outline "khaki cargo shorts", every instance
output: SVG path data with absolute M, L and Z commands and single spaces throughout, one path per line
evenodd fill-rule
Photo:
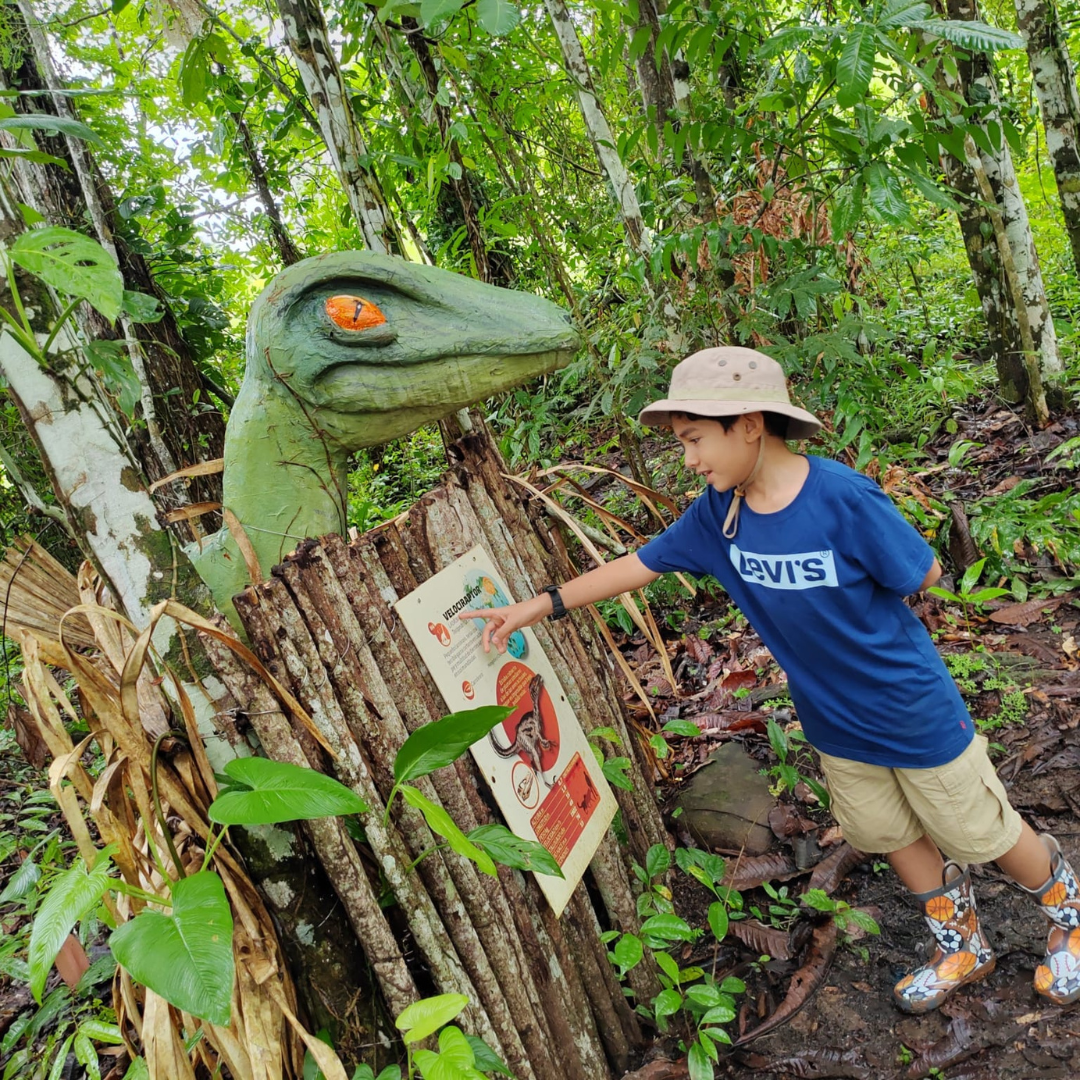
M 1011 804 L 986 751 L 987 739 L 978 734 L 964 752 L 948 763 L 934 768 L 888 768 L 819 753 L 832 801 L 831 808 L 847 840 L 860 851 L 885 854 L 903 848 L 927 834 L 948 857 L 965 864 L 994 861 L 1013 847 L 1019 838 L 1023 821 Z

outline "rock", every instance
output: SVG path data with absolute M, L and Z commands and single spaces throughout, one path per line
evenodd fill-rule
M 695 773 L 677 799 L 677 803 L 683 810 L 679 822 L 703 848 L 743 851 L 748 855 L 761 855 L 770 850 L 774 838 L 768 823 L 769 812 L 775 804 L 766 778 L 759 773 L 759 766 L 737 742 L 726 742 L 710 755 L 705 765 Z

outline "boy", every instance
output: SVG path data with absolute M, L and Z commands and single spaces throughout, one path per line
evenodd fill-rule
M 484 618 L 483 645 L 503 651 L 512 631 L 645 585 L 669 570 L 714 575 L 748 619 L 786 673 L 806 738 L 818 750 L 832 798 L 832 810 L 852 845 L 866 852 L 884 852 L 903 883 L 915 894 L 938 947 L 930 960 L 896 984 L 893 998 L 903 1011 L 921 1013 L 938 1007 L 953 990 L 989 975 L 996 963 L 978 921 L 966 863 L 994 861 L 1039 903 L 1051 924 L 1046 956 L 1035 972 L 1035 990 L 1059 1005 L 1080 999 L 1080 884 L 1053 836 L 1037 836 L 1012 808 L 957 690 L 927 633 L 902 598 L 932 585 L 942 573 L 931 549 L 873 482 L 837 462 L 794 454 L 784 440 L 807 438 L 822 426 L 813 415 L 791 404 L 782 370 L 774 360 L 755 350 L 728 346 L 696 352 L 674 368 L 669 397 L 645 408 L 639 420 L 647 426 L 670 426 L 683 448 L 685 465 L 705 478 L 706 490 L 670 528 L 638 550 L 524 602 L 502 608 L 460 613 L 462 618 Z

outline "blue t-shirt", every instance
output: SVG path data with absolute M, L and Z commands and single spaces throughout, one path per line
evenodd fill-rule
M 809 473 L 797 497 L 784 509 L 771 514 L 756 514 L 743 499 L 735 539 L 725 539 L 722 526 L 733 495 L 708 488 L 671 527 L 637 551 L 644 565 L 654 572 L 684 571 L 716 577 L 788 675 L 790 692 L 808 741 L 826 754 L 889 767 L 929 768 L 951 761 L 966 748 L 975 733 L 966 706 L 925 629 L 901 598 L 916 591 L 933 564 L 933 551 L 874 482 L 837 462 L 809 455 Z

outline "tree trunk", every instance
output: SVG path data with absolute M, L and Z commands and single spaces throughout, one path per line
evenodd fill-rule
M 1025 41 L 1042 115 L 1048 151 L 1054 170 L 1065 227 L 1069 237 L 1075 266 L 1080 271 L 1080 95 L 1077 90 L 1076 75 L 1055 5 L 1049 0 L 1015 0 L 1019 30 Z
M 458 178 L 449 178 L 449 184 L 460 206 L 477 276 L 482 281 L 500 284 L 508 288 L 513 282 L 509 280 L 494 281 L 493 268 L 488 256 L 486 241 L 478 212 L 478 202 L 469 170 L 465 167 L 457 141 L 451 133 L 451 119 L 449 110 L 438 102 L 439 78 L 429 46 L 418 21 L 414 18 L 406 16 L 401 19 L 406 31 L 406 40 L 419 65 L 429 99 L 429 109 L 433 112 L 437 127 L 451 161 L 460 171 Z
M 124 315 L 120 322 L 132 363 L 143 385 L 141 411 L 145 426 L 133 426 L 125 434 L 149 480 L 157 480 L 181 467 L 222 456 L 225 426 L 220 413 L 209 405 L 205 392 L 209 388 L 142 256 L 132 252 L 117 234 L 115 202 L 84 141 L 60 135 L 50 138 L 36 133 L 39 144 L 50 154 L 70 163 L 70 169 L 21 161 L 15 165 L 23 200 L 43 214 L 49 223 L 82 230 L 88 218 L 99 242 L 117 258 L 127 289 L 155 297 L 165 315 L 155 324 L 134 324 Z M 0 67 L 0 82 L 11 89 L 53 91 L 30 97 L 22 96 L 11 99 L 15 108 L 75 118 L 69 99 L 60 92 L 42 25 L 27 0 L 22 0 L 19 7 L 7 6 L 2 17 L 6 29 L 23 47 L 5 53 L 19 67 Z M 161 491 L 162 506 L 172 508 L 194 502 L 220 502 L 221 492 L 220 475 L 210 474 Z M 95 313 L 82 316 L 89 337 L 114 338 L 117 332 Z M 180 526 L 178 534 L 189 540 L 194 534 Z M 211 530 L 219 525 L 214 515 L 205 522 Z
M 980 148 L 979 156 L 998 205 L 1005 234 L 1008 238 L 1017 279 L 1024 298 L 1031 335 L 1032 348 L 1036 349 L 1042 381 L 1050 383 L 1060 379 L 1063 368 L 1027 211 L 1017 180 L 1008 144 L 1002 136 L 1000 146 L 992 155 Z M 986 53 L 971 53 L 957 64 L 958 89 L 969 106 L 984 102 L 989 108 L 983 119 L 996 119 L 1000 125 L 999 97 L 991 65 Z M 1022 356 L 1004 355 L 999 358 L 999 381 L 1002 394 L 1008 400 L 1019 401 L 1029 399 L 1027 370 Z M 951 19 L 971 21 L 979 18 L 975 0 L 947 0 L 947 12 Z
M 319 128 L 344 191 L 369 249 L 385 254 L 402 253 L 401 239 L 374 170 L 367 162 L 369 154 L 355 117 L 318 0 L 278 0 L 277 5 L 309 99 L 318 119 Z
M 564 0 L 543 0 L 560 46 L 567 72 L 574 87 L 590 142 L 614 193 L 630 250 L 634 255 L 643 259 L 648 267 L 651 245 L 633 183 L 616 149 L 616 142 L 593 87 L 592 78 L 576 28 Z
M 628 930 L 638 923 L 628 870 L 655 843 L 668 842 L 643 765 L 645 752 L 617 708 L 610 664 L 571 629 L 534 628 L 572 705 L 585 727 L 613 726 L 633 756 L 634 792 L 617 792 L 630 840 L 625 856 L 609 834 L 588 870 L 595 892 L 579 886 L 562 920 L 555 919 L 533 878 L 501 868 L 497 879 L 478 873 L 474 865 L 446 850 L 430 851 L 410 874 L 401 871 L 435 844 L 421 816 L 396 803 L 384 828 L 384 807 L 394 784 L 393 757 L 408 733 L 450 711 L 407 636 L 397 630 L 392 604 L 476 543 L 483 543 L 514 593 L 531 594 L 541 580 L 560 580 L 570 571 L 539 513 L 534 520 L 501 476 L 503 464 L 486 430 L 475 430 L 454 447 L 459 465 L 404 517 L 349 544 L 336 535 L 305 543 L 268 581 L 237 597 L 237 610 L 258 654 L 298 697 L 335 751 L 334 761 L 260 700 L 239 701 L 270 751 L 332 771 L 373 806 L 364 824 L 368 843 L 394 894 L 422 962 L 441 992 L 466 992 L 472 1004 L 465 1021 L 500 1053 L 519 1080 L 602 1080 L 623 1074 L 641 1035 L 619 986 L 599 935 L 599 923 Z M 441 804 L 464 831 L 492 820 L 480 776 L 468 756 L 419 784 L 427 798 Z M 317 851 L 356 928 L 378 922 L 354 849 L 312 837 Z M 384 974 L 375 962 L 398 957 L 383 931 L 367 930 L 362 941 L 388 994 L 402 986 L 398 960 Z M 652 971 L 642 966 L 629 980 L 641 1002 L 657 991 Z

